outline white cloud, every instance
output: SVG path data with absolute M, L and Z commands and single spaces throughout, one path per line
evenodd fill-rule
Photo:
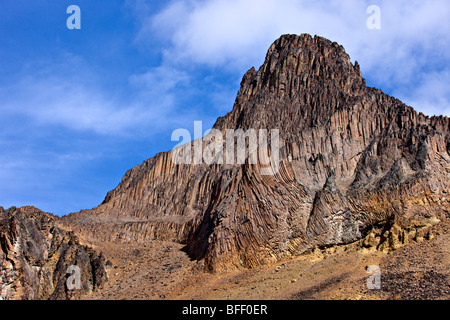
M 102 80 L 93 74 L 77 57 L 68 56 L 63 64 L 58 62 L 46 63 L 39 67 L 27 67 L 11 84 L 0 88 L 0 111 L 4 117 L 9 116 L 25 116 L 31 120 L 30 124 L 43 126 L 50 125 L 55 125 L 78 131 L 87 131 L 102 134 L 121 134 L 142 130 L 150 124 L 156 132 L 159 126 L 164 127 L 169 124 L 175 122 L 180 114 L 175 112 L 176 104 L 174 91 L 177 85 L 186 85 L 189 79 L 185 74 L 165 67 L 154 68 L 142 74 L 131 75 L 125 93 L 109 91 L 101 87 Z
M 263 61 L 265 53 L 270 44 L 283 33 L 307 33 L 320 35 L 342 44 L 353 59 L 359 61 L 365 76 L 369 78 L 371 83 L 398 96 L 420 111 L 429 114 L 437 114 L 446 111 L 450 89 L 441 79 L 448 79 L 450 55 L 450 3 L 446 0 L 412 1 L 374 1 L 381 8 L 382 30 L 369 30 L 366 26 L 367 8 L 373 1 L 345 0 L 337 2 L 304 0 L 213 0 L 209 1 L 189 0 L 179 0 L 171 2 L 158 13 L 151 15 L 148 5 L 142 1 L 133 2 L 135 11 L 141 24 L 136 38 L 137 42 L 155 46 L 155 37 L 160 40 L 156 44 L 164 57 L 160 66 L 151 68 L 141 74 L 131 75 L 124 94 L 103 89 L 100 85 L 103 81 L 78 57 L 67 54 L 56 61 L 26 66 L 21 76 L 9 86 L 0 88 L 0 111 L 4 114 L 18 114 L 27 116 L 40 125 L 60 125 L 74 130 L 91 131 L 103 134 L 118 134 L 144 127 L 148 124 L 166 126 L 171 123 L 181 122 L 188 111 L 177 105 L 181 92 L 200 90 L 190 85 L 191 75 L 187 71 L 203 65 L 212 69 L 217 67 L 241 75 L 252 66 L 258 67 Z M 231 99 L 224 99 L 224 94 L 235 94 L 227 87 L 220 87 L 212 80 L 209 94 L 222 111 L 232 106 L 221 106 Z
M 160 95 L 167 94 L 178 86 L 189 84 L 189 76 L 185 72 L 174 69 L 170 67 L 160 66 L 159 67 L 153 68 L 143 73 L 130 76 L 129 80 L 134 89 L 139 93 L 141 97 L 149 95 Z
M 26 66 L 23 73 L 9 85 L 0 88 L 0 110 L 4 116 L 14 114 L 25 115 L 40 125 L 60 125 L 74 130 L 91 131 L 103 134 L 117 134 L 144 127 L 148 124 L 166 126 L 171 123 L 180 122 L 190 110 L 186 110 L 177 104 L 184 92 L 203 90 L 190 85 L 192 75 L 186 70 L 193 70 L 197 67 L 219 68 L 240 76 L 252 66 L 258 67 L 263 61 L 265 53 L 270 44 L 283 33 L 307 33 L 320 35 L 342 44 L 353 59 L 359 61 L 365 77 L 369 78 L 371 83 L 396 95 L 420 111 L 431 115 L 446 112 L 450 94 L 449 80 L 450 42 L 450 3 L 446 0 L 413 1 L 399 0 L 362 1 L 358 0 L 331 1 L 295 0 L 213 0 L 209 1 L 189 0 L 171 1 L 160 11 L 152 15 L 148 5 L 142 1 L 130 2 L 141 25 L 135 41 L 155 47 L 163 53 L 163 60 L 160 66 L 151 68 L 141 74 L 131 75 L 126 89 L 123 94 L 104 89 L 100 85 L 103 81 L 78 57 L 66 54 L 57 61 Z M 235 95 L 229 87 L 222 87 L 212 80 L 209 92 L 211 102 L 220 105 L 220 111 L 232 107 L 223 105 L 235 98 L 225 99 L 224 94 Z M 366 26 L 367 8 L 372 3 L 381 7 L 382 30 L 369 30 Z
M 415 107 L 419 110 L 426 110 L 428 115 L 445 115 L 450 117 L 450 92 L 449 88 L 450 78 L 450 70 L 445 70 L 441 72 L 434 72 L 424 75 L 420 80 L 419 84 L 412 90 L 406 90 L 406 93 L 402 91 L 396 94 L 401 100 L 407 104 Z
M 448 65 L 450 48 L 450 3 L 446 0 L 413 1 L 401 0 L 394 1 L 386 0 L 373 1 L 349 0 L 338 1 L 286 0 L 213 0 L 209 1 L 189 0 L 171 1 L 160 13 L 140 20 L 142 24 L 137 40 L 138 42 L 153 41 L 155 37 L 161 39 L 166 63 L 184 65 L 192 63 L 235 70 L 241 73 L 252 66 L 259 67 L 270 44 L 282 34 L 288 33 L 320 35 L 342 44 L 353 60 L 359 60 L 363 73 L 377 86 L 388 90 L 397 86 L 409 87 L 414 86 L 415 77 L 419 74 L 430 72 L 430 81 L 435 82 L 433 67 L 449 69 Z M 381 30 L 369 30 L 366 25 L 366 21 L 369 16 L 366 11 L 367 6 L 377 4 L 381 9 Z M 422 104 L 425 113 L 439 107 Z M 434 65 L 436 58 L 443 59 L 444 65 L 438 66 Z M 446 97 L 450 89 L 442 88 Z
M 18 113 L 30 117 L 41 125 L 60 125 L 77 130 L 91 130 L 99 133 L 116 132 L 121 131 L 129 125 L 133 109 L 129 108 L 121 110 L 116 108 L 113 101 L 93 89 L 86 87 L 82 84 L 72 83 L 59 78 L 53 79 L 45 79 L 38 80 L 32 77 L 28 77 L 19 83 L 17 93 L 20 97 L 10 97 L 12 101 L 5 104 L 11 112 Z

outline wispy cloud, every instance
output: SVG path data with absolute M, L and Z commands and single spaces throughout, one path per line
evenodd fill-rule
M 93 74 L 89 67 L 77 58 L 70 55 L 62 63 L 54 62 L 45 63 L 38 67 L 34 66 L 25 68 L 20 74 L 16 75 L 15 81 L 0 88 L 0 111 L 4 118 L 18 116 L 27 117 L 31 124 L 43 126 L 49 125 L 62 127 L 77 131 L 86 131 L 100 134 L 115 135 L 130 132 L 136 133 L 151 122 L 155 130 L 159 123 L 164 127 L 176 121 L 180 114 L 176 109 L 176 93 L 175 88 L 179 85 L 187 86 L 189 79 L 183 72 L 163 67 L 155 68 L 141 74 L 130 75 L 128 80 L 127 87 L 123 92 L 113 92 L 102 87 L 104 80 L 98 75 Z
M 426 110 L 429 115 L 441 115 L 450 116 L 450 91 L 449 87 L 450 79 L 450 70 L 445 70 L 440 72 L 432 72 L 422 76 L 417 86 L 408 90 L 406 89 L 394 94 L 400 99 L 409 105 L 417 107 L 418 110 Z
M 189 111 L 182 107 L 179 90 L 185 91 L 191 79 L 183 72 L 163 67 L 151 68 L 138 74 L 131 74 L 121 81 L 125 87 L 114 91 L 109 88 L 103 74 L 97 74 L 94 67 L 89 65 L 79 57 L 70 54 L 57 57 L 51 61 L 32 61 L 16 74 L 11 75 L 7 82 L 3 77 L 0 92 L 0 206 L 34 205 L 44 210 L 59 214 L 63 214 L 99 205 L 107 191 L 115 187 L 125 171 L 156 152 L 167 149 L 170 144 L 170 128 L 180 126 Z M 166 134 L 167 140 L 154 140 L 162 134 Z M 196 112 L 190 112 L 191 118 Z
M 365 75 L 373 84 L 389 91 L 398 91 L 398 87 L 413 89 L 418 87 L 417 77 L 426 74 L 430 82 L 438 82 L 436 69 L 449 70 L 450 31 L 450 5 L 447 0 L 413 1 L 400 0 L 396 1 L 383 0 L 375 1 L 347 0 L 336 2 L 325 1 L 297 0 L 213 0 L 209 1 L 189 0 L 173 1 L 158 13 L 141 20 L 141 27 L 136 40 L 141 43 L 159 38 L 164 48 L 164 60 L 183 65 L 194 64 L 242 71 L 252 66 L 259 67 L 269 44 L 283 33 L 307 33 L 320 35 L 342 44 L 353 59 L 359 61 Z M 369 16 L 366 11 L 367 6 L 377 4 L 381 9 L 382 30 L 369 30 L 366 26 L 366 21 Z M 440 108 L 432 102 L 415 106 L 421 111 L 428 113 Z M 447 96 L 450 89 L 441 87 L 443 96 Z M 400 92 L 403 97 L 408 92 Z

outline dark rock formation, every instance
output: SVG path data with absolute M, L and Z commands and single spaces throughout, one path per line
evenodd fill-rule
M 102 253 L 98 255 L 92 248 L 80 244 L 78 238 L 71 232 L 64 231 L 57 226 L 55 220 L 56 218 L 33 207 L 13 208 L 6 210 L 0 207 L 0 267 L 1 299 L 76 299 L 103 286 L 107 279 Z M 79 283 L 74 277 L 80 274 Z
M 251 68 L 244 76 L 232 112 L 218 119 L 214 127 L 223 132 L 229 129 L 278 129 L 281 148 L 279 170 L 273 175 L 261 175 L 262 164 L 251 164 L 248 157 L 245 164 L 175 164 L 172 160 L 173 151 L 159 154 L 128 171 L 117 188 L 108 193 L 103 203 L 97 208 L 72 214 L 62 219 L 65 225 L 93 240 L 122 241 L 136 241 L 155 238 L 182 242 L 192 257 L 204 260 L 207 267 L 215 270 L 241 266 L 250 267 L 301 253 L 312 248 L 352 242 L 367 236 L 374 227 L 389 223 L 404 229 L 415 219 L 448 217 L 450 206 L 450 119 L 446 117 L 427 117 L 377 89 L 366 86 L 357 62 L 353 64 L 342 46 L 323 38 L 305 35 L 284 35 L 271 45 L 263 65 L 257 70 Z

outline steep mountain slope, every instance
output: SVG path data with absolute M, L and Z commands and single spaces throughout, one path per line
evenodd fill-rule
M 377 89 L 367 87 L 356 62 L 352 64 L 343 47 L 326 39 L 305 35 L 283 35 L 269 48 L 265 61 L 258 71 L 252 68 L 245 74 L 232 111 L 217 121 L 214 127 L 224 133 L 229 129 L 279 129 L 279 164 L 272 156 L 270 166 L 274 175 L 262 175 L 264 153 L 258 164 L 251 164 L 248 157 L 245 164 L 174 164 L 173 151 L 161 153 L 128 171 L 117 188 L 109 192 L 101 206 L 64 217 L 60 222 L 93 241 L 139 241 L 149 239 L 169 240 L 183 243 L 190 256 L 203 261 L 208 269 L 217 270 L 239 267 L 253 267 L 303 253 L 313 248 L 350 243 L 366 237 L 380 249 L 394 247 L 425 221 L 445 220 L 449 216 L 450 153 L 450 119 L 445 117 L 427 117 Z

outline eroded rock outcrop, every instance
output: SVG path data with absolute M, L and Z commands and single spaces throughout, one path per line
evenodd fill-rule
M 36 299 L 76 299 L 102 287 L 107 280 L 103 255 L 95 252 L 92 248 L 82 245 L 73 233 L 60 229 L 56 224 L 55 217 L 32 207 L 17 208 L 13 207 L 7 210 L 0 207 L 0 275 L 1 291 L 0 296 L 1 300 Z
M 154 238 L 177 241 L 186 244 L 186 249 L 193 258 L 203 259 L 209 269 L 217 270 L 242 266 L 252 267 L 304 252 L 314 247 L 323 247 L 353 242 L 366 237 L 373 228 L 400 219 L 405 226 L 416 218 L 448 218 L 450 207 L 450 119 L 446 117 L 427 117 L 378 89 L 367 87 L 357 62 L 353 64 L 342 46 L 323 38 L 305 35 L 284 35 L 269 48 L 264 64 L 257 70 L 251 68 L 244 76 L 232 111 L 217 121 L 213 127 L 223 132 L 228 129 L 279 129 L 280 167 L 273 175 L 261 175 L 261 164 L 183 164 L 174 164 L 171 152 L 161 153 L 128 171 L 117 188 L 108 193 L 103 203 L 94 209 L 72 214 L 62 219 L 63 223 L 92 240 L 115 241 L 137 241 Z

